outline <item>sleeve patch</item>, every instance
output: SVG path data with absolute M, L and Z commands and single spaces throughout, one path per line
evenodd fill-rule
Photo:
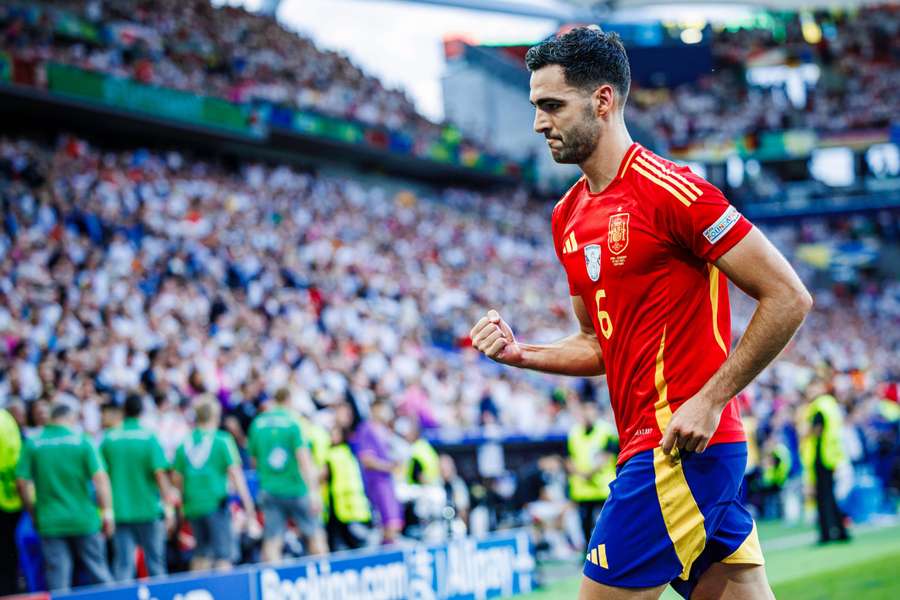
M 720 240 L 740 219 L 741 215 L 733 206 L 729 206 L 719 218 L 702 233 L 710 244 L 714 244 Z

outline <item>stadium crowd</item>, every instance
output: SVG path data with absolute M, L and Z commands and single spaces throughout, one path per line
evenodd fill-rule
M 463 430 L 550 433 L 601 431 L 604 467 L 593 476 L 608 477 L 616 435 L 588 405 L 606 400 L 602 380 L 575 387 L 561 379 L 496 369 L 468 348 L 467 331 L 484 307 L 500 307 L 523 340 L 553 340 L 571 328 L 565 281 L 547 242 L 550 203 L 539 204 L 519 190 L 503 196 L 456 190 L 404 190 L 385 180 L 382 185 L 274 166 L 250 165 L 238 170 L 176 153 L 106 151 L 70 136 L 51 147 L 26 139 L 0 139 L 0 196 L 3 230 L 0 240 L 0 402 L 25 437 L 17 477 L 37 486 L 37 530 L 44 538 L 62 535 L 42 520 L 41 461 L 42 440 L 67 431 L 90 467 L 82 486 L 96 485 L 102 525 L 117 549 L 111 576 L 98 566 L 93 580 L 131 577 L 133 544 L 141 544 L 147 572 L 225 564 L 289 554 L 399 540 L 402 533 L 424 535 L 464 530 L 472 508 L 481 508 L 487 524 L 470 523 L 475 529 L 518 522 L 535 524 L 548 551 L 564 557 L 584 543 L 576 509 L 566 499 L 567 490 L 587 520 L 603 498 L 603 481 L 577 491 L 581 444 L 569 442 L 570 461 L 549 455 L 509 477 L 462 482 L 450 457 L 438 457 L 421 432 Z M 745 394 L 744 413 L 754 449 L 748 473 L 748 499 L 761 514 L 798 519 L 809 465 L 801 441 L 809 436 L 808 406 L 828 390 L 839 400 L 842 462 L 878 479 L 880 491 L 897 490 L 900 416 L 896 401 L 900 367 L 900 287 L 863 268 L 849 284 L 817 289 L 815 310 L 791 347 Z M 766 230 L 808 282 L 823 274 L 803 258 L 811 247 L 851 241 L 888 248 L 900 239 L 897 213 L 784 225 Z M 138 437 L 151 449 L 144 486 L 137 495 L 122 482 L 122 460 Z M 176 530 L 176 507 L 182 517 L 170 556 L 147 540 Z M 736 334 L 748 320 L 753 304 L 734 293 Z M 143 506 L 155 529 L 135 527 L 128 512 L 130 504 Z M 452 504 L 458 517 L 446 523 L 429 507 Z M 837 472 L 838 486 L 853 487 L 853 470 Z M 58 567 L 65 546 L 44 550 Z M 229 484 L 241 500 L 241 509 L 227 504 Z M 65 587 L 66 571 L 55 570 L 51 585 Z M 242 469 L 256 464 L 248 491 Z M 108 470 L 112 494 L 102 481 L 90 478 Z M 100 552 L 74 544 L 80 555 Z M 96 538 L 100 521 L 85 526 Z M 432 485 L 437 497 L 416 490 Z M 327 513 L 327 534 L 317 515 Z M 19 491 L 31 504 L 27 483 Z M 265 515 L 261 532 L 256 507 Z
M 698 81 L 669 88 L 635 88 L 630 98 L 628 118 L 673 147 L 683 147 L 695 142 L 711 143 L 731 141 L 740 136 L 793 129 L 810 130 L 825 134 L 861 130 L 887 130 L 890 126 L 894 107 L 900 104 L 900 71 L 898 67 L 900 12 L 895 5 L 875 5 L 858 10 L 835 13 L 823 11 L 807 17 L 796 14 L 785 17 L 781 36 L 773 28 L 741 29 L 735 32 L 725 30 L 712 34 L 713 71 Z M 767 86 L 751 85 L 747 79 L 748 67 L 755 62 L 762 66 L 784 65 L 794 67 L 813 65 L 818 68 L 817 78 L 803 83 L 802 102 L 792 101 L 786 84 Z M 813 44 L 804 38 L 804 18 L 814 21 L 822 38 Z
M 900 85 L 897 34 L 900 29 L 900 13 L 894 5 L 874 5 L 852 11 L 783 14 L 775 17 L 779 24 L 764 28 L 742 28 L 735 31 L 707 28 L 712 55 L 712 70 L 698 80 L 672 87 L 633 85 L 627 112 L 629 121 L 648 131 L 672 148 L 683 148 L 695 143 L 714 145 L 732 141 L 743 136 L 753 137 L 767 131 L 806 130 L 829 134 L 857 131 L 885 131 L 890 127 L 893 107 L 900 102 L 896 91 Z M 786 70 L 769 83 L 747 80 L 752 67 L 769 68 L 784 66 Z M 813 74 L 797 84 L 789 83 L 787 71 L 794 68 L 796 78 L 804 66 L 813 66 Z M 808 41 L 806 32 L 812 25 L 819 40 Z
M 0 5 L 0 47 L 22 65 L 36 65 L 50 60 L 90 70 L 133 79 L 147 84 L 218 97 L 237 103 L 265 102 L 412 133 L 420 143 L 446 136 L 446 127 L 422 117 L 403 90 L 387 88 L 381 81 L 361 70 L 342 54 L 317 47 L 312 40 L 289 30 L 272 18 L 229 5 L 215 7 L 207 0 L 165 0 L 158 2 L 131 0 L 92 2 L 62 0 L 57 2 Z
M 208 0 L 168 0 L 150 3 L 137 0 L 93 2 L 63 0 L 36 6 L 10 4 L 0 7 L 1 47 L 19 61 L 32 64 L 50 60 L 134 79 L 146 83 L 224 98 L 234 102 L 264 101 L 414 133 L 421 140 L 437 139 L 446 134 L 445 128 L 422 117 L 403 91 L 387 89 L 378 79 L 366 74 L 341 54 L 318 48 L 311 40 L 286 29 L 274 19 L 231 6 L 213 7 Z M 670 88 L 634 86 L 628 110 L 628 119 L 671 147 L 730 141 L 742 136 L 791 129 L 812 130 L 822 133 L 887 129 L 900 98 L 899 38 L 900 13 L 894 5 L 875 5 L 841 13 L 819 12 L 812 15 L 782 15 L 780 27 L 711 32 L 714 70 L 698 81 Z M 755 61 L 762 65 L 816 65 L 818 77 L 804 83 L 803 101 L 792 100 L 786 85 L 759 86 L 747 83 L 747 66 Z M 812 19 L 821 39 L 813 44 L 804 35 L 804 22 Z

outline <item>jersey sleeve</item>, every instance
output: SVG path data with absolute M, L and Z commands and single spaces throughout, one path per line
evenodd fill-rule
M 152 448 L 151 452 L 152 468 L 156 471 L 169 469 L 169 464 L 162 447 L 157 437 L 152 435 Z
M 565 197 L 553 210 L 551 220 L 551 230 L 553 247 L 559 262 L 565 272 L 570 295 L 574 296 L 578 295 L 565 267 L 563 261 L 563 257 L 562 250 L 565 243 L 563 239 L 563 231 L 564 224 L 562 220 L 563 207 L 565 203 Z
M 186 459 L 184 446 L 180 445 L 176 450 L 172 466 L 174 470 L 182 475 L 184 475 L 186 471 Z
M 32 472 L 32 463 L 33 443 L 30 439 L 26 439 L 22 447 L 16 467 L 15 474 L 17 478 L 29 481 L 31 481 L 33 477 Z
M 672 170 L 669 178 L 665 180 L 668 189 L 655 188 L 654 192 L 660 196 L 659 201 L 663 209 L 661 226 L 663 235 L 671 242 L 688 250 L 697 257 L 709 263 L 714 262 L 743 239 L 752 228 L 752 224 L 728 201 L 719 189 L 685 167 Z
M 302 429 L 299 424 L 295 423 L 291 429 L 291 448 L 294 450 L 301 448 L 312 449 L 311 441 L 304 434 Z
M 237 447 L 231 434 L 227 433 L 223 433 L 222 437 L 226 450 L 227 457 L 226 464 L 229 467 L 236 465 L 240 466 L 241 462 Z
M 83 440 L 82 445 L 85 462 L 85 467 L 88 475 L 92 476 L 101 471 L 105 471 L 105 466 L 99 455 L 99 453 L 93 443 L 85 437 Z

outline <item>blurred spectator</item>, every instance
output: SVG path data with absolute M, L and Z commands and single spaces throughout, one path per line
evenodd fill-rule
M 809 482 L 814 491 L 818 516 L 819 536 L 819 543 L 823 544 L 833 541 L 847 541 L 849 536 L 844 523 L 845 516 L 838 505 L 835 494 L 835 472 L 846 458 L 841 439 L 841 432 L 843 419 L 837 400 L 830 394 L 826 393 L 826 388 L 821 381 L 815 381 L 808 391 L 811 401 L 806 411 L 805 418 L 809 432 L 804 441 L 803 451 L 806 470 Z
M 16 594 L 19 590 L 18 585 L 19 570 L 16 537 L 16 531 L 22 511 L 22 503 L 16 487 L 16 467 L 21 452 L 22 440 L 19 428 L 14 418 L 7 410 L 0 408 L 0 596 Z
M 318 469 L 314 464 L 306 441 L 295 418 L 289 411 L 290 393 L 283 387 L 276 393 L 273 406 L 255 418 L 250 428 L 248 440 L 248 449 L 257 471 L 259 483 L 258 503 L 263 513 L 264 525 L 262 559 L 268 562 L 281 560 L 288 520 L 292 520 L 299 531 L 309 554 L 322 554 L 329 551 L 320 519 L 322 508 Z
M 183 515 L 190 523 L 195 542 L 190 570 L 226 569 L 231 566 L 235 553 L 236 545 L 228 499 L 228 483 L 229 479 L 237 491 L 249 520 L 254 521 L 256 517 L 254 506 L 247 488 L 236 448 L 230 434 L 217 429 L 222 414 L 218 401 L 208 396 L 203 396 L 194 404 L 195 427 L 176 452 L 174 463 L 175 482 L 181 494 Z
M 559 456 L 549 455 L 540 458 L 533 464 L 527 466 L 518 474 L 513 504 L 523 510 L 524 515 L 530 522 L 535 539 L 536 551 L 541 556 L 549 556 L 558 559 L 570 559 L 576 555 L 576 549 L 580 549 L 587 545 L 587 540 L 582 540 L 582 532 L 578 512 L 565 496 L 565 464 Z
M 372 515 L 369 501 L 366 495 L 359 462 L 348 444 L 348 428 L 336 423 L 331 431 L 331 444 L 327 451 L 324 479 L 328 497 L 327 530 L 329 548 L 333 551 L 344 549 L 357 549 L 365 544 L 368 527 L 371 523 Z
M 151 431 L 141 426 L 139 420 L 143 410 L 144 399 L 135 393 L 126 398 L 124 405 L 124 423 L 106 432 L 100 445 L 100 453 L 108 470 L 111 485 L 116 528 L 113 538 L 113 556 L 112 573 L 115 581 L 129 581 L 135 576 L 135 550 L 138 545 L 142 550 L 148 574 L 152 577 L 166 573 L 165 535 L 174 527 L 174 515 L 168 501 L 170 495 L 167 474 L 168 462 L 156 437 Z
M 781 496 L 788 479 L 792 464 L 791 454 L 787 447 L 782 443 L 772 440 L 764 446 L 762 451 L 760 493 L 761 516 L 765 519 L 782 518 L 783 512 Z
M 395 428 L 398 432 L 409 445 L 409 456 L 406 468 L 406 474 L 407 482 L 412 485 L 436 485 L 441 481 L 440 469 L 440 461 L 437 453 L 431 444 L 422 435 L 421 430 L 417 423 L 409 419 L 398 419 Z
M 570 430 L 567 437 L 568 459 L 565 466 L 569 474 L 569 498 L 577 505 L 585 544 L 589 541 L 601 509 L 610 492 L 609 485 L 616 477 L 616 464 L 618 452 L 618 436 L 613 426 L 600 417 L 599 408 L 592 398 L 580 402 L 576 413 L 578 421 Z
M 469 516 L 471 504 L 470 492 L 466 483 L 458 474 L 455 462 L 452 457 L 446 454 L 442 454 L 439 458 L 441 479 L 447 499 L 447 506 L 453 509 L 454 514 L 467 528 L 469 524 Z
M 402 509 L 394 490 L 393 473 L 398 466 L 392 441 L 393 434 L 390 427 L 393 416 L 392 407 L 383 399 L 377 398 L 370 408 L 370 417 L 359 425 L 351 439 L 351 445 L 360 462 L 367 495 L 378 514 L 384 544 L 394 543 L 404 524 Z
M 115 527 L 109 480 L 95 448 L 83 434 L 76 433 L 77 414 L 66 404 L 55 404 L 51 410 L 50 421 L 36 437 L 27 439 L 17 468 L 18 488 L 25 507 L 33 514 L 40 535 L 47 583 L 50 591 L 62 591 L 71 587 L 74 564 L 82 565 L 90 583 L 112 583 L 107 563 L 105 538 L 113 536 Z

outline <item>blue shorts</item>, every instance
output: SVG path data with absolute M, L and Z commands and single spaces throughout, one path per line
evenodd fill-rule
M 701 575 L 715 562 L 760 565 L 764 564 L 754 521 L 747 510 L 740 504 L 738 497 L 747 459 L 747 446 L 742 442 L 712 445 L 705 452 L 666 456 L 659 447 L 636 454 L 620 466 L 590 541 L 584 569 L 585 576 L 607 586 L 630 588 L 653 587 L 668 583 L 683 597 L 688 598 Z

